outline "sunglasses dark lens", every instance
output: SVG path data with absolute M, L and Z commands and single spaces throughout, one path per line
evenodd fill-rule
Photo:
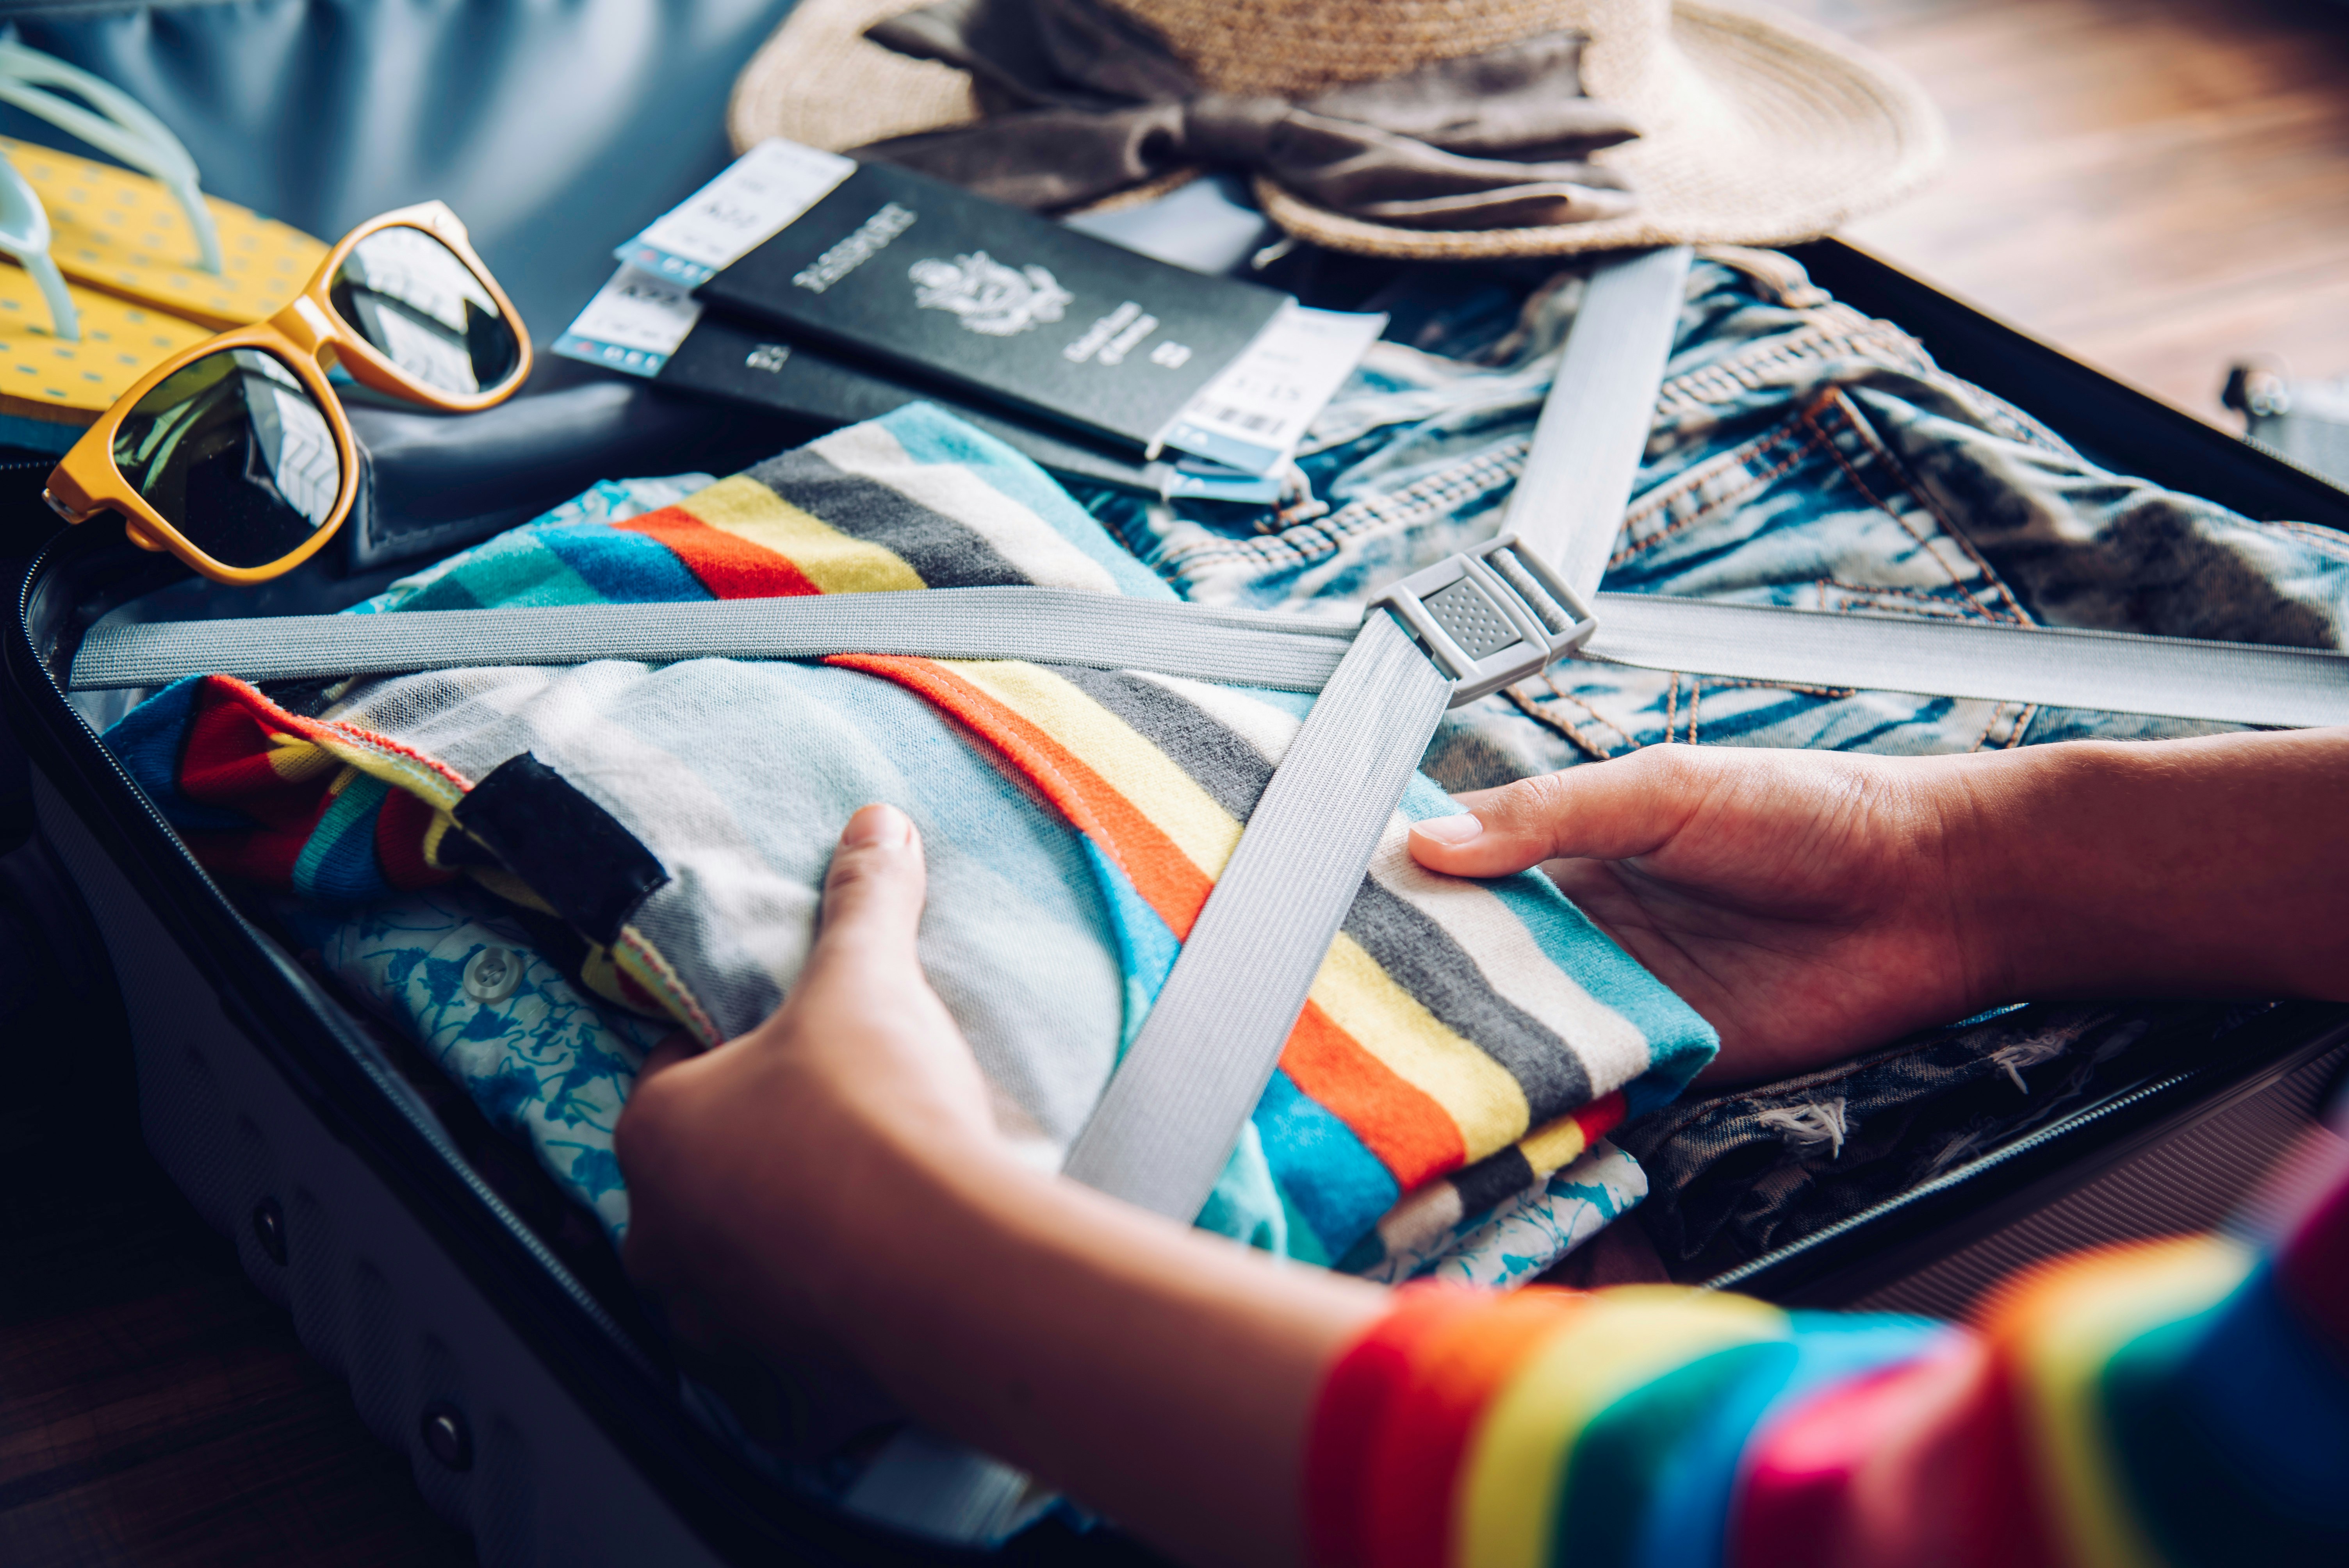
M 393 226 L 377 231 L 357 242 L 338 269 L 328 294 L 340 317 L 376 350 L 418 382 L 450 394 L 471 395 L 497 389 L 512 376 L 521 357 L 518 335 L 483 283 L 464 261 L 431 234 L 410 226 Z
M 304 383 L 269 353 L 242 348 L 218 351 L 193 361 L 147 393 L 119 422 L 111 447 L 117 468 L 147 502 L 192 544 L 223 566 L 254 568 L 283 559 L 301 547 L 331 516 L 345 480 L 333 428 Z

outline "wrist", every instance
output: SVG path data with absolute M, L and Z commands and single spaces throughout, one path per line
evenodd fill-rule
M 2112 885 L 2111 818 L 2128 758 L 2123 747 L 2077 742 L 1952 759 L 1950 861 L 1959 939 L 1969 975 L 1970 1006 L 1980 1008 L 2077 989 L 2110 966 L 2103 944 L 2111 929 L 2103 908 L 2118 890 Z
M 836 1126 L 827 1139 L 812 1181 L 799 1191 L 812 1193 L 803 1247 L 785 1266 L 805 1269 L 812 1310 L 823 1330 L 844 1345 L 863 1349 L 874 1336 L 901 1332 L 908 1311 L 939 1300 L 943 1263 L 1000 1228 L 999 1210 L 1004 1195 L 1032 1176 L 999 1140 L 966 1136 L 961 1129 L 894 1123 Z
M 1964 923 L 1983 976 L 1982 1004 L 2070 995 L 2182 995 L 2264 996 L 2341 995 L 2349 949 L 2340 888 L 2349 882 L 2349 841 L 2328 830 L 2349 804 L 2349 734 L 2308 731 L 2237 734 L 2158 742 L 2070 742 L 1956 761 L 1969 897 Z
M 842 1243 L 871 1249 L 842 1276 L 829 1332 L 898 1403 L 925 1425 L 1007 1460 L 1190 1561 L 1241 1563 L 1292 1560 L 1299 1458 L 1320 1377 L 1341 1347 L 1389 1308 L 1387 1292 L 1315 1268 L 1279 1268 L 1263 1255 L 1031 1169 L 1000 1147 L 971 1163 L 919 1158 L 895 1161 L 874 1194 L 880 1233 Z

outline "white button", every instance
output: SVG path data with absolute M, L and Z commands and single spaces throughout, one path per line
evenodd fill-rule
M 505 947 L 492 945 L 481 948 L 468 963 L 462 975 L 462 987 L 469 999 L 485 1005 L 502 1001 L 513 994 L 523 979 L 523 965 L 520 956 Z

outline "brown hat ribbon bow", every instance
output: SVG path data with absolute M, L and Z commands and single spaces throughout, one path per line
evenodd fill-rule
M 1016 205 L 1046 211 L 1071 209 L 1181 168 L 1209 165 L 1251 169 L 1318 205 L 1382 224 L 1441 230 L 1483 230 L 1567 224 L 1619 216 L 1636 205 L 1620 175 L 1586 161 L 1589 153 L 1640 135 L 1626 115 L 1581 93 L 1581 35 L 1552 31 L 1476 55 L 1431 61 L 1396 77 L 1338 86 L 1303 99 L 1209 93 L 1141 22 L 1092 0 L 944 0 L 868 28 L 866 37 L 903 55 L 939 61 L 971 73 L 988 117 L 970 125 L 880 141 L 855 150 L 858 156 L 910 168 Z

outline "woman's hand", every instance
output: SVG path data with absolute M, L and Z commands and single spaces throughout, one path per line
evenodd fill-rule
M 1277 1564 L 1299 1558 L 1299 1458 L 1312 1398 L 1330 1358 L 1386 1306 L 1385 1292 L 1320 1270 L 1290 1267 L 1022 1165 L 995 1132 L 986 1087 L 964 1040 L 923 975 L 914 943 L 926 882 L 913 825 L 891 808 L 869 806 L 850 820 L 826 882 L 820 936 L 785 1006 L 751 1034 L 696 1057 L 664 1050 L 647 1065 L 618 1127 L 617 1150 L 632 1199 L 626 1263 L 689 1343 L 747 1347 L 804 1376 L 832 1374 L 841 1353 L 854 1359 L 905 1412 L 1067 1489 L 1180 1558 L 1201 1564 Z
M 1411 841 L 1415 859 L 1440 872 L 1488 877 L 1538 864 L 1621 945 L 1717 1027 L 1723 1049 L 1708 1076 L 1732 1081 L 1795 1074 L 2001 1002 L 2070 995 L 2220 995 L 2348 999 L 2349 729 L 2236 734 L 2147 744 L 2083 742 L 1932 758 L 1669 745 L 1462 798 L 1470 814 L 1418 824 Z
M 914 824 L 894 807 L 870 805 L 847 823 L 826 878 L 818 938 L 784 1006 L 753 1032 L 698 1056 L 670 1046 L 648 1060 L 619 1123 L 616 1142 L 632 1195 L 626 1262 L 642 1284 L 667 1299 L 678 1330 L 691 1337 L 740 1337 L 771 1351 L 810 1332 L 833 1338 L 843 1295 L 836 1264 L 861 1243 L 859 1232 L 894 1222 L 885 1194 L 906 1170 L 1002 1159 L 982 1078 L 965 1040 L 921 971 L 915 935 L 926 889 L 922 850 Z M 794 1264 L 778 1274 L 787 1294 L 760 1293 L 753 1320 L 714 1306 L 751 1299 L 744 1282 L 779 1257 Z M 740 1222 L 748 1208 L 762 1216 L 750 1234 Z
M 1970 1011 L 1995 983 L 1995 966 L 1980 944 L 1966 861 L 1971 816 L 1952 769 L 1926 761 L 1832 753 L 1667 746 L 1461 798 L 1472 814 L 1419 823 L 1412 834 L 1413 855 L 1431 870 L 1486 877 L 1540 864 L 1581 909 L 1719 1030 L 1723 1050 L 1708 1076 L 1730 1080 L 1785 1077 Z

